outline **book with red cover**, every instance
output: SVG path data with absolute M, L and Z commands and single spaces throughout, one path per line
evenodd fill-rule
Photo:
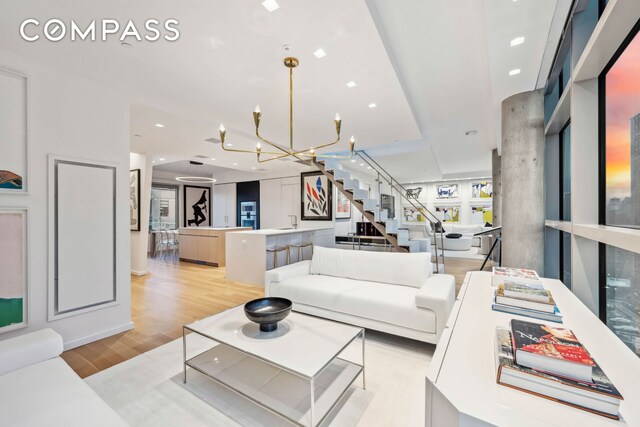
M 592 369 L 595 363 L 588 352 L 575 336 L 571 330 L 553 325 L 547 325 L 515 319 L 511 319 L 511 326 L 516 363 L 535 369 L 559 375 L 584 381 L 592 381 Z
M 510 329 L 497 326 L 496 331 L 496 357 L 497 379 L 498 384 L 512 388 L 596 414 L 615 419 L 619 419 L 619 405 L 623 397 L 598 365 L 594 366 L 592 381 L 585 382 L 554 375 L 519 365 L 515 362 L 512 344 L 512 335 Z

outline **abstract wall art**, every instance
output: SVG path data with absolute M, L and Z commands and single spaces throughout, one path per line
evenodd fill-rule
M 319 171 L 317 172 L 307 172 L 301 174 L 301 220 L 332 220 L 332 183 Z
M 436 216 L 440 221 L 445 222 L 459 222 L 459 207 L 455 206 L 456 207 L 444 206 L 438 206 L 434 209 L 436 209 Z
M 130 231 L 140 231 L 140 169 L 130 170 L 130 187 L 129 191 L 130 217 Z
M 482 181 L 480 182 L 472 182 L 472 198 L 492 198 L 492 183 L 487 181 Z
M 415 208 L 411 206 L 404 206 L 403 209 L 403 222 L 408 223 L 424 223 L 426 219 L 425 213 L 423 208 Z
M 0 213 L 0 273 L 0 322 L 0 333 L 26 326 L 27 322 L 27 299 L 28 295 L 27 282 L 27 214 L 26 209 L 7 209 L 1 208 Z
M 27 193 L 27 167 L 28 163 L 27 154 L 27 77 L 11 72 L 0 69 L 0 193 Z
M 436 188 L 437 192 L 436 197 L 438 199 L 443 199 L 458 198 L 458 184 L 444 184 L 442 185 L 437 185 Z
M 191 227 L 210 226 L 211 224 L 210 206 L 211 200 L 211 188 L 207 187 L 184 185 L 184 227 Z
M 351 202 L 347 198 L 339 189 L 336 193 L 337 196 L 336 201 L 336 212 L 335 219 L 351 219 Z

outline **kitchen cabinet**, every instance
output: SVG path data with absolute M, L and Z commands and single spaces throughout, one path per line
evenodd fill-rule
M 235 182 L 230 184 L 218 184 L 214 185 L 213 198 L 213 205 L 212 209 L 213 213 L 213 223 L 214 227 L 234 227 L 237 225 L 236 216 L 237 207 L 236 206 L 236 186 Z
M 225 266 L 226 260 L 226 235 L 228 232 L 252 230 L 251 228 L 245 227 L 222 228 L 208 227 L 183 227 L 179 229 L 179 256 L 181 260 L 217 266 Z

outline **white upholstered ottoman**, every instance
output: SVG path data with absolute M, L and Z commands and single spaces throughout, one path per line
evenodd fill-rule
M 470 250 L 472 245 L 472 237 L 463 236 L 458 238 L 447 238 L 445 235 L 443 245 L 445 250 L 457 251 L 461 251 Z

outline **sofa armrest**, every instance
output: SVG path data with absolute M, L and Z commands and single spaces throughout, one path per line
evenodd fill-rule
M 63 341 L 61 336 L 51 329 L 46 328 L 41 330 L 16 337 L 0 341 L 0 376 L 13 371 L 47 360 L 57 357 L 63 352 Z
M 265 296 L 270 296 L 270 284 L 273 282 L 280 282 L 292 277 L 304 275 L 308 275 L 310 271 L 311 261 L 307 260 L 273 269 L 265 272 Z
M 455 302 L 455 279 L 452 275 L 442 274 L 434 274 L 426 280 L 426 281 L 416 294 L 415 299 L 416 307 L 429 309 L 435 312 L 436 316 L 436 331 L 438 338 L 445 327 L 446 322 Z

